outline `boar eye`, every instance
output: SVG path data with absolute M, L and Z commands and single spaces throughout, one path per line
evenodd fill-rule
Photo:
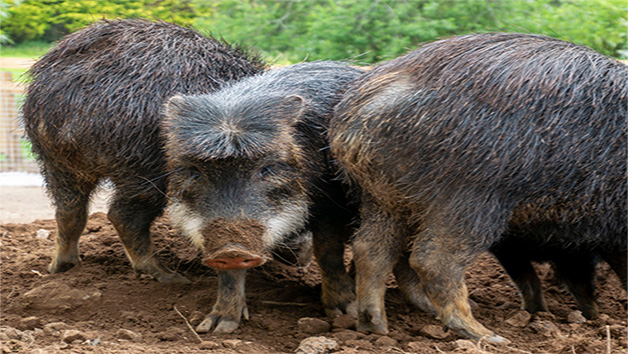
M 258 176 L 260 179 L 265 179 L 275 175 L 275 174 L 272 169 L 272 166 L 266 166 L 262 168 L 259 173 Z
M 196 167 L 195 166 L 191 166 L 187 168 L 188 177 L 193 180 L 195 180 L 201 177 L 202 176 L 202 172 Z

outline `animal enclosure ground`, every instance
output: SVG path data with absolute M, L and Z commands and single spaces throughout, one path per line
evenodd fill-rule
M 512 341 L 508 346 L 496 346 L 466 341 L 450 331 L 444 331 L 439 320 L 408 305 L 392 280 L 386 298 L 390 332 L 389 336 L 367 335 L 355 331 L 352 321 L 346 318 L 334 321 L 326 318 L 320 302 L 320 277 L 315 263 L 303 269 L 274 261 L 248 273 L 246 288 L 249 317 L 234 334 L 226 335 L 201 334 L 201 345 L 181 315 L 194 325 L 211 309 L 216 295 L 217 280 L 213 271 L 201 265 L 196 251 L 171 228 L 166 217 L 159 219 L 151 229 L 162 261 L 191 279 L 191 284 L 183 285 L 159 284 L 148 277 L 134 275 L 116 233 L 103 212 L 91 215 L 81 240 L 82 266 L 61 274 L 49 274 L 46 269 L 54 249 L 55 225 L 54 220 L 40 220 L 27 224 L 6 223 L 0 226 L 1 242 L 1 340 L 4 353 L 294 353 L 304 339 L 311 337 L 327 337 L 337 344 L 332 353 L 606 353 L 609 344 L 613 353 L 626 353 L 626 294 L 617 278 L 605 264 L 599 266 L 597 291 L 602 315 L 597 320 L 580 322 L 573 299 L 554 282 L 550 266 L 537 266 L 551 313 L 529 316 L 520 310 L 520 300 L 513 285 L 492 256 L 484 254 L 467 273 L 467 282 L 475 316 L 483 324 Z

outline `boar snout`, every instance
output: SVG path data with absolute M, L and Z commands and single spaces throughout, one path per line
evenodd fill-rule
M 205 237 L 205 255 L 203 263 L 213 268 L 226 270 L 231 269 L 243 269 L 256 267 L 265 263 L 269 257 L 266 256 L 262 245 L 262 237 L 264 230 L 264 226 L 255 220 L 245 219 L 228 220 L 221 218 L 214 220 L 208 224 L 203 233 Z

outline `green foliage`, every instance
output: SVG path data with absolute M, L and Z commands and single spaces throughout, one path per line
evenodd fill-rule
M 63 0 L 4 0 L 8 5 L 8 17 L 3 23 L 3 29 L 14 42 L 18 43 L 30 40 L 37 40 L 54 41 L 67 34 L 103 18 L 132 18 L 141 17 L 153 19 L 161 19 L 180 24 L 190 24 L 195 15 L 189 4 L 189 0 Z
M 518 10 L 502 21 L 511 29 L 521 31 L 528 31 L 534 33 L 542 34 L 590 47 L 603 54 L 625 59 L 627 58 L 628 4 L 627 0 L 564 0 L 560 1 L 552 0 L 518 0 L 514 2 Z
M 37 39 L 49 42 L 101 18 L 157 18 L 181 24 L 194 24 L 197 29 L 248 47 L 254 47 L 269 59 L 281 64 L 323 59 L 354 60 L 359 63 L 373 63 L 396 57 L 413 49 L 422 43 L 453 35 L 491 31 L 527 32 L 548 35 L 590 47 L 608 56 L 627 58 L 628 4 L 626 0 L 280 0 L 0 0 L 0 20 L 5 14 L 0 35 L 0 42 L 3 34 L 17 43 Z
M 279 62 L 297 62 L 302 60 L 331 59 L 339 60 L 353 59 L 365 63 L 372 63 L 395 57 L 415 48 L 421 43 L 448 36 L 486 31 L 528 32 L 548 35 L 588 46 L 607 55 L 621 57 L 626 50 L 626 0 L 375 0 L 371 1 L 339 0 L 267 1 L 263 0 L 219 1 L 193 0 L 193 4 L 201 16 L 195 20 L 195 26 L 225 37 L 228 41 L 256 47 L 269 57 Z
M 2 0 L 1 2 L 0 0 L 0 45 L 3 44 L 12 44 L 13 42 L 8 36 L 2 28 L 1 24 L 3 23 L 6 17 L 8 17 L 8 11 L 9 5 L 6 1 Z

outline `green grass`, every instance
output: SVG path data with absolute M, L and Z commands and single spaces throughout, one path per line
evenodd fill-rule
M 33 58 L 37 58 L 46 53 L 51 47 L 54 43 L 50 43 L 41 41 L 29 41 L 14 45 L 7 45 L 5 44 L 0 46 L 0 57 L 10 57 Z
M 23 137 L 20 141 L 20 146 L 23 160 L 35 160 L 35 156 L 32 152 L 31 145 L 30 141 L 29 141 L 24 138 Z

